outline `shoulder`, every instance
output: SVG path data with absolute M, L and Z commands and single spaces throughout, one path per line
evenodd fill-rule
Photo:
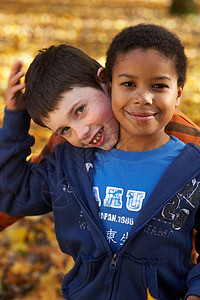
M 188 144 L 184 146 L 183 150 L 181 152 L 176 158 L 173 162 L 172 164 L 173 168 L 175 165 L 181 176 L 187 173 L 192 173 L 190 174 L 199 173 L 200 171 L 200 147 L 193 143 L 188 143 Z
M 184 148 L 182 152 L 182 162 L 184 162 L 185 167 L 186 165 L 192 167 L 192 165 L 195 169 L 200 171 L 200 147 L 193 143 L 188 143 Z
M 197 125 L 178 109 L 176 109 L 174 114 L 171 120 L 167 125 L 165 129 L 166 133 L 170 135 L 172 135 L 178 138 L 186 144 L 189 143 L 193 143 L 199 146 L 200 146 L 200 129 Z
M 187 150 L 193 153 L 196 153 L 197 156 L 200 156 L 200 146 L 197 146 L 197 145 L 193 143 L 190 143 L 185 146 Z
M 66 157 L 64 158 L 73 159 L 79 160 L 78 161 L 82 159 L 87 161 L 89 159 L 90 161 L 92 157 L 93 159 L 94 153 L 97 150 L 94 148 L 82 148 L 71 145 L 68 141 L 66 141 L 62 143 L 55 146 L 52 153 L 57 157 L 64 155 Z

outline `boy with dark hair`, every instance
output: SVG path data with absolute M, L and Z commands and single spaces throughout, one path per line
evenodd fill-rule
M 117 256 L 115 260 L 116 272 L 115 281 L 124 282 L 117 269 L 121 266 L 131 276 L 126 276 L 124 283 L 128 286 L 132 286 L 131 292 L 134 296 L 133 299 L 146 299 L 145 287 L 149 289 L 152 296 L 156 299 L 200 299 L 200 268 L 199 263 L 191 269 L 192 263 L 190 256 L 192 245 L 192 228 L 197 229 L 196 250 L 200 252 L 199 240 L 200 210 L 200 149 L 192 145 L 185 145 L 175 138 L 167 135 L 164 130 L 180 100 L 186 76 L 186 59 L 183 47 L 177 37 L 164 28 L 154 25 L 141 24 L 137 26 L 126 28 L 116 36 L 111 44 L 107 53 L 106 74 L 111 88 L 112 108 L 115 115 L 120 124 L 120 131 L 119 140 L 115 150 L 111 150 L 107 152 L 97 151 L 95 155 L 95 171 L 94 182 L 98 199 L 102 199 L 103 191 L 108 190 L 104 199 L 104 205 L 100 216 L 103 220 L 109 211 L 111 222 L 103 222 L 104 230 L 112 236 L 109 241 Z M 126 217 L 123 225 L 116 223 L 115 219 L 122 220 L 122 215 Z M 121 248 L 121 237 L 125 237 L 126 241 Z M 124 299 L 128 299 L 129 290 L 123 294 Z M 115 176 L 116 170 L 120 170 L 120 179 Z M 106 184 L 101 180 L 106 173 Z M 121 211 L 116 213 L 117 208 Z M 187 277 L 188 291 L 186 286 Z M 130 225 L 131 216 L 133 220 Z
M 58 100 L 64 92 L 71 90 L 74 86 L 85 87 L 91 87 L 103 91 L 101 84 L 102 82 L 98 72 L 102 72 L 103 70 L 102 66 L 95 60 L 79 49 L 72 46 L 63 44 L 58 46 L 51 46 L 47 49 L 40 50 L 38 54 L 31 64 L 26 74 L 25 83 L 26 84 L 25 97 L 27 100 L 27 109 L 34 122 L 41 126 L 46 127 L 41 119 L 41 118 L 46 118 L 49 112 L 52 112 L 56 108 Z
M 72 46 L 66 45 L 60 45 L 56 47 L 52 46 L 47 49 L 40 50 L 30 66 L 26 74 L 25 81 L 26 89 L 25 89 L 26 108 L 34 122 L 41 126 L 46 127 L 46 120 L 51 112 L 56 111 L 58 106 L 65 96 L 66 91 L 68 99 L 72 96 L 67 105 L 70 118 L 67 115 L 63 116 L 63 120 L 59 117 L 60 128 L 59 126 L 53 131 L 62 136 L 69 141 L 73 145 L 86 148 L 95 147 L 101 148 L 106 150 L 112 148 L 116 143 L 118 139 L 118 130 L 119 126 L 112 112 L 110 99 L 105 81 L 104 68 L 96 61 L 80 50 Z M 18 89 L 24 88 L 24 85 L 18 85 L 19 80 L 23 74 L 20 70 L 21 66 L 21 62 L 16 62 L 11 73 L 11 77 L 9 81 L 6 97 L 13 97 L 13 89 L 18 93 Z M 18 102 L 19 108 L 25 107 L 24 100 L 22 96 Z M 92 118 L 90 111 L 96 116 Z M 72 91 L 77 93 L 69 93 Z
M 169 44 L 174 43 L 174 35 L 156 25 L 156 37 L 153 25 L 140 25 L 141 34 L 145 31 L 147 36 L 156 39 L 146 48 L 139 46 L 133 47 L 134 41 L 124 52 L 120 50 L 120 45 L 111 71 L 112 77 L 110 84 L 113 110 L 120 124 L 120 137 L 115 149 L 108 151 L 74 147 L 67 142 L 55 147 L 53 155 L 46 157 L 38 166 L 24 161 L 34 140 L 28 134 L 29 118 L 25 111 L 6 111 L 3 126 L 0 135 L 1 150 L 0 157 L 0 190 L 2 197 L 0 208 L 4 212 L 15 215 L 20 214 L 41 214 L 53 210 L 57 238 L 62 251 L 71 255 L 75 261 L 74 267 L 63 280 L 63 294 L 66 299 L 146 299 L 148 289 L 154 298 L 164 300 L 178 299 L 183 298 L 189 300 L 200 299 L 200 272 L 198 264 L 194 266 L 190 258 L 193 228 L 197 229 L 197 241 L 199 237 L 199 205 L 200 157 L 199 148 L 194 145 L 186 145 L 175 138 L 169 136 L 163 131 L 171 119 L 175 108 L 180 102 L 183 86 L 178 85 L 179 74 L 175 66 L 176 55 L 168 57 L 162 51 L 162 40 L 169 36 Z M 45 126 L 61 133 L 70 131 L 75 120 L 71 120 L 69 112 L 74 111 L 70 104 L 75 103 L 75 112 L 81 117 L 89 103 L 79 99 L 86 87 L 75 87 L 63 93 L 57 103 L 54 110 L 41 119 Z M 7 110 L 11 106 L 18 108 L 18 104 L 7 98 Z M 119 34 L 127 39 L 126 30 Z M 109 49 L 116 43 L 114 39 Z M 182 58 L 186 57 L 182 48 Z

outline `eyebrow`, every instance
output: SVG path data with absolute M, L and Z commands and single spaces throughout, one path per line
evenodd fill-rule
M 167 80 L 171 81 L 171 78 L 167 76 L 159 76 L 152 79 L 159 80 Z
M 118 75 L 119 79 L 121 77 L 126 77 L 132 79 L 136 79 L 139 77 L 137 76 L 124 73 Z M 151 79 L 156 80 L 167 80 L 171 81 L 171 78 L 167 76 L 158 76 Z
M 133 78 L 137 78 L 137 76 L 132 75 L 124 73 L 120 74 L 119 73 L 118 77 L 124 77 Z

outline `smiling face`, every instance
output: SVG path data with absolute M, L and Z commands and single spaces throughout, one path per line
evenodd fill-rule
M 179 105 L 183 87 L 177 87 L 177 75 L 175 69 L 173 60 L 164 56 L 159 52 L 153 49 L 134 49 L 125 54 L 119 54 L 113 70 L 111 90 L 112 98 L 112 108 L 115 115 L 120 124 L 120 139 L 117 148 L 124 151 L 147 151 L 161 146 L 169 140 L 169 136 L 164 131 L 165 126 L 171 119 L 173 115 L 175 107 Z
M 42 120 L 46 126 L 58 134 L 61 135 L 73 145 L 79 147 L 87 148 L 94 147 L 103 148 L 101 149 L 107 150 L 111 149 L 118 141 L 118 134 L 119 126 L 112 112 L 110 98 L 105 84 L 101 84 L 103 90 L 90 87 L 75 87 L 71 90 L 67 91 L 61 95 L 63 97 L 58 101 L 58 105 L 56 109 L 48 114 L 48 118 Z

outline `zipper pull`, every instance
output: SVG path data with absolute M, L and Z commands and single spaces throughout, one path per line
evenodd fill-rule
M 117 262 L 118 254 L 114 254 L 111 262 L 110 266 L 115 267 L 117 266 Z
M 105 279 L 105 284 L 110 287 L 110 286 L 112 283 L 114 278 L 115 272 L 116 272 L 118 268 L 117 267 L 117 262 L 118 254 L 114 254 L 112 258 L 112 261 L 111 261 L 107 276 L 106 281 Z

